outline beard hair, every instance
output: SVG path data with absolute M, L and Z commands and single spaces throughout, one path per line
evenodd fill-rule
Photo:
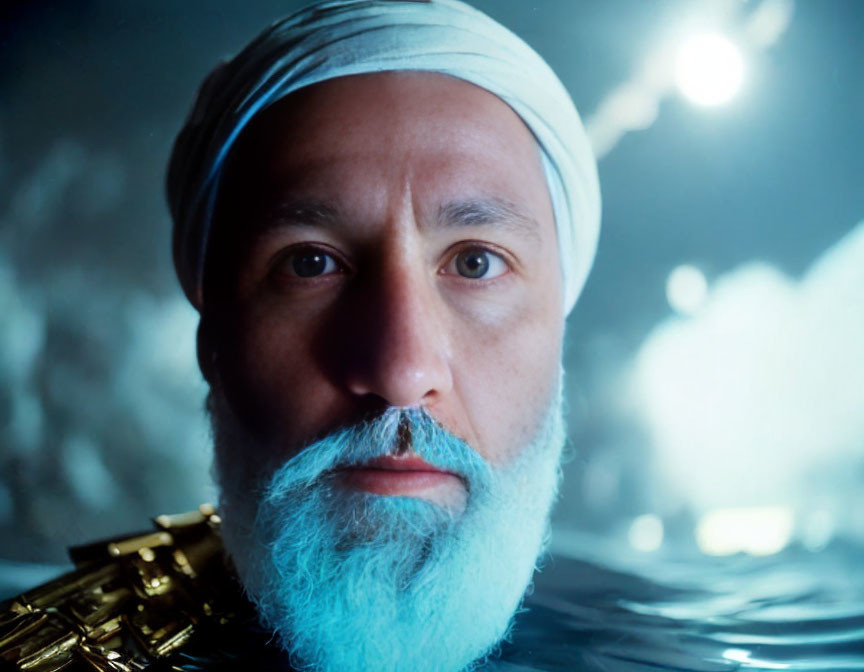
M 219 487 L 224 543 L 246 592 L 255 604 L 263 624 L 273 631 L 296 667 L 327 672 L 358 670 L 448 672 L 469 669 L 482 662 L 505 639 L 549 536 L 549 516 L 560 479 L 560 459 L 565 437 L 560 384 L 533 441 L 507 466 L 491 467 L 472 449 L 418 409 L 389 409 L 378 419 L 337 432 L 305 448 L 266 478 L 251 475 L 246 458 L 257 446 L 220 393 L 213 393 L 210 405 L 216 446 L 214 470 Z M 412 451 L 434 466 L 459 474 L 467 485 L 468 495 L 464 510 L 456 512 L 438 504 L 411 497 L 385 497 L 342 489 L 328 476 L 334 467 L 357 464 L 395 452 L 405 427 L 410 433 Z

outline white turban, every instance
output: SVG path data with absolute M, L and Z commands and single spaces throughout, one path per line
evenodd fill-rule
M 538 141 L 553 207 L 565 290 L 565 310 L 570 311 L 578 298 L 595 256 L 600 223 L 600 200 L 596 163 L 579 116 L 565 88 L 543 59 L 517 36 L 481 12 L 457 0 L 329 0 L 312 4 L 269 28 L 232 59 L 216 68 L 205 80 L 189 118 L 177 138 L 169 164 L 167 193 L 174 224 L 174 261 L 185 294 L 197 309 L 203 308 L 202 284 L 209 233 L 221 169 L 234 141 L 253 116 L 272 103 L 305 86 L 346 75 L 400 70 L 441 72 L 485 88 L 508 104 L 522 119 Z

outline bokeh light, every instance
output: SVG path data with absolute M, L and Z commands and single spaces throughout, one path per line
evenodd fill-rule
M 634 519 L 628 531 L 628 540 L 631 546 L 636 550 L 643 552 L 652 552 L 658 550 L 663 543 L 664 531 L 663 523 L 660 517 L 654 514 L 644 514 Z
M 744 60 L 740 50 L 731 40 L 721 34 L 699 34 L 686 39 L 679 49 L 676 60 L 675 75 L 676 82 L 683 95 L 692 102 L 704 106 L 722 105 L 732 99 L 740 90 L 744 76 Z
M 722 556 L 743 552 L 751 555 L 762 556 L 778 553 L 788 545 L 792 537 L 794 525 L 794 516 L 791 510 L 781 507 L 734 508 L 711 511 L 700 518 L 695 533 L 697 544 L 704 554 Z
M 705 301 L 708 291 L 707 281 L 702 271 L 692 265 L 683 265 L 675 268 L 668 277 L 666 287 L 666 294 L 668 303 L 676 312 L 686 315 L 694 314 Z

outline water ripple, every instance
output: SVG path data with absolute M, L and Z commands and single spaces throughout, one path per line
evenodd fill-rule
M 519 617 L 514 635 L 490 669 L 596 672 L 638 672 L 654 670 L 693 672 L 764 670 L 839 672 L 864 671 L 864 550 L 849 546 L 836 546 L 816 555 L 796 548 L 771 558 L 689 558 L 685 561 L 664 559 L 616 569 L 597 561 L 557 558 L 538 578 L 533 595 L 527 601 L 528 610 Z

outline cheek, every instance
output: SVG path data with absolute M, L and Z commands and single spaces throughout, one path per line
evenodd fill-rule
M 230 328 L 224 344 L 225 363 L 220 369 L 226 396 L 245 425 L 257 435 L 263 438 L 277 436 L 283 438 L 288 447 L 293 447 L 304 432 L 314 431 L 311 424 L 298 419 L 306 419 L 313 415 L 300 402 L 309 401 L 313 391 L 310 386 L 311 372 L 314 366 L 314 334 L 295 320 L 282 319 L 277 311 L 251 309 L 238 312 Z M 290 425 L 293 430 L 289 436 L 285 430 Z
M 457 342 L 454 375 L 456 390 L 480 452 L 493 463 L 504 464 L 515 458 L 521 450 L 533 441 L 543 421 L 558 384 L 563 333 L 563 318 L 558 310 L 534 303 L 498 322 L 476 323 Z

